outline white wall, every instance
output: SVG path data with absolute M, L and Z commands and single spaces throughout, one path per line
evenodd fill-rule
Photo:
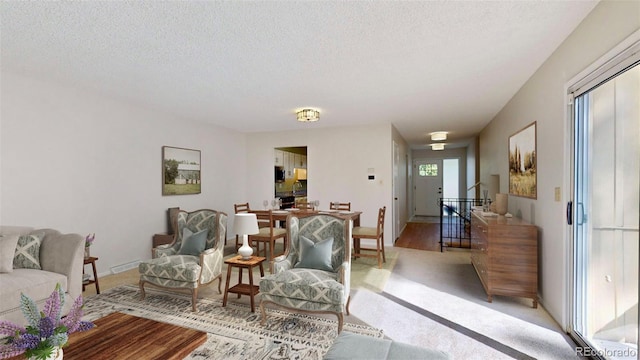
M 383 206 L 387 206 L 387 214 L 385 220 L 385 227 L 390 233 L 392 228 L 391 200 L 392 196 L 392 137 L 390 124 L 360 126 L 356 127 L 324 128 L 313 128 L 313 124 L 308 124 L 308 129 L 293 131 L 257 133 L 247 134 L 247 167 L 250 171 L 247 180 L 246 200 L 255 208 L 265 199 L 270 199 L 274 197 L 273 188 L 274 184 L 273 173 L 274 160 L 273 149 L 277 147 L 307 146 L 307 197 L 309 201 L 320 200 L 320 208 L 327 209 L 332 200 L 350 201 L 352 209 L 362 211 L 361 226 L 375 226 L 378 209 Z M 368 168 L 375 168 L 375 181 L 367 180 Z M 384 244 L 392 246 L 392 236 L 386 235 Z
M 2 74 L 0 152 L 1 163 L 0 194 L 1 224 L 46 227 L 83 234 L 96 232 L 96 241 L 90 251 L 101 259 L 97 262 L 99 273 L 105 274 L 111 267 L 151 257 L 151 235 L 167 230 L 166 209 L 175 206 L 188 210 L 211 208 L 233 214 L 233 203 L 244 196 L 246 179 L 245 135 L 218 127 L 190 121 L 103 96 L 84 89 L 76 89 L 23 76 L 5 70 Z M 161 149 L 163 145 L 201 150 L 202 170 L 202 193 L 197 195 L 161 196 Z
M 571 141 L 566 129 L 565 86 L 568 81 L 635 31 L 640 28 L 640 1 L 602 1 L 587 17 L 496 116 L 480 135 L 480 161 L 481 181 L 488 184 L 491 174 L 500 174 L 500 190 L 508 189 L 508 137 L 533 122 L 537 121 L 537 149 L 538 155 L 537 200 L 509 196 L 509 212 L 539 226 L 539 292 L 542 304 L 562 326 L 566 327 L 568 314 L 567 303 L 568 293 L 567 270 L 569 254 L 567 245 L 563 238 L 566 231 L 565 204 L 569 197 L 566 193 L 564 171 L 569 164 L 568 158 L 563 160 L 565 143 Z M 554 190 L 557 186 L 564 189 L 562 201 L 554 201 Z

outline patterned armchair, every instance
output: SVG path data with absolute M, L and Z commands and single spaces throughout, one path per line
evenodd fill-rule
M 144 284 L 149 283 L 158 287 L 173 289 L 189 289 L 192 294 L 192 311 L 197 312 L 197 293 L 199 287 L 209 284 L 218 278 L 218 291 L 221 292 L 222 269 L 224 241 L 226 237 L 227 213 L 207 209 L 203 209 L 191 212 L 179 211 L 176 219 L 177 229 L 173 243 L 160 246 L 152 250 L 153 259 L 139 263 L 141 299 L 145 298 Z M 188 241 L 183 241 L 184 237 Z
M 272 274 L 263 277 L 260 282 L 262 325 L 266 322 L 265 306 L 270 304 L 301 312 L 336 314 L 338 318 L 338 333 L 342 330 L 345 312 L 349 316 L 351 255 L 350 251 L 350 221 L 326 214 L 298 214 L 289 216 L 287 220 L 288 237 L 286 253 L 275 258 L 271 263 Z M 309 246 L 314 247 L 327 242 L 329 238 L 334 238 L 331 247 L 326 247 L 328 256 L 318 264 L 317 258 L 309 262 Z

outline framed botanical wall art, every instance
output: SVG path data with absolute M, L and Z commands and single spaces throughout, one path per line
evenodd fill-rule
M 509 137 L 509 194 L 522 197 L 537 199 L 537 155 L 536 144 L 537 140 L 536 129 L 536 122 L 533 123 Z
M 162 146 L 162 195 L 168 195 L 201 194 L 201 152 L 196 150 L 166 146 Z

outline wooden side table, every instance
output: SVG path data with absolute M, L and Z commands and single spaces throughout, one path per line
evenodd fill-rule
M 255 305 L 254 301 L 255 295 L 259 293 L 259 286 L 253 284 L 253 268 L 257 265 L 259 266 L 261 278 L 264 276 L 263 262 L 265 261 L 266 257 L 253 256 L 248 260 L 243 260 L 241 256 L 237 255 L 224 261 L 224 263 L 228 265 L 224 296 L 223 301 L 223 307 L 227 305 L 228 293 L 237 293 L 239 298 L 243 295 L 250 295 L 251 312 L 255 312 Z M 229 287 L 232 269 L 236 266 L 239 270 L 238 284 L 230 288 Z M 247 269 L 249 274 L 249 283 L 242 283 L 242 277 L 243 269 Z
M 84 291 L 86 286 L 90 284 L 95 284 L 96 292 L 98 294 L 100 294 L 98 278 L 97 274 L 96 265 L 95 263 L 98 259 L 98 257 L 94 257 L 90 256 L 91 257 L 86 257 L 84 258 L 83 269 L 83 279 L 82 290 Z M 86 264 L 90 264 L 92 265 L 93 275 L 93 280 L 89 279 L 90 280 L 84 280 L 84 265 L 88 265 Z

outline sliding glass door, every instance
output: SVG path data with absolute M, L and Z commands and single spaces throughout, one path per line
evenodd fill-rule
M 569 221 L 572 225 L 573 277 L 571 333 L 581 344 L 577 349 L 579 355 L 616 359 L 638 359 L 638 301 L 640 189 L 640 66 L 632 55 L 619 65 L 583 84 L 579 90 L 573 92 L 574 99 L 573 184 L 573 199 L 569 206 Z

